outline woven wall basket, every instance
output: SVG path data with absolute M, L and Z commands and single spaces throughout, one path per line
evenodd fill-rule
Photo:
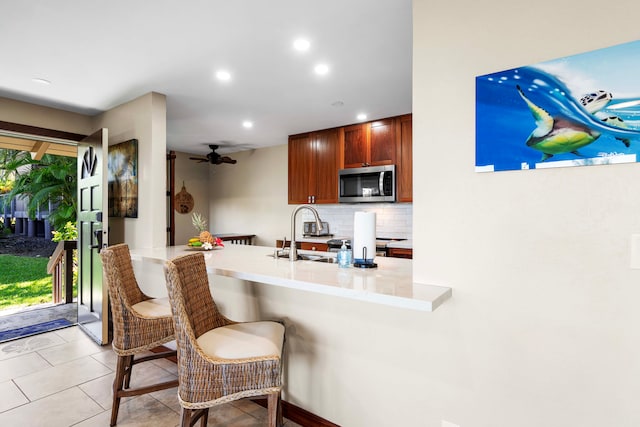
M 186 189 L 183 182 L 183 185 L 181 191 L 175 195 L 175 209 L 178 213 L 185 214 L 190 213 L 193 209 L 195 203 L 192 195 L 186 191 Z

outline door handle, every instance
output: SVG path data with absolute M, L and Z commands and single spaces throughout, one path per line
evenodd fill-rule
M 95 240 L 98 243 L 94 245 L 90 245 L 90 248 L 93 249 L 100 249 L 102 246 L 102 229 L 98 229 L 93 232 Z

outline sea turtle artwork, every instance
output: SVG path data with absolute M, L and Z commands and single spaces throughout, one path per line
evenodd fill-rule
M 598 90 L 598 91 L 585 95 L 580 98 L 580 102 L 587 112 L 591 113 L 604 122 L 611 126 L 625 129 L 629 129 L 624 120 L 617 116 L 604 113 L 601 110 L 605 107 L 612 101 L 613 97 L 611 93 L 603 90 Z M 615 137 L 619 140 L 627 147 L 630 147 L 630 140 L 627 138 Z
M 546 111 L 529 100 L 519 85 L 516 86 L 521 98 L 525 101 L 533 116 L 536 124 L 536 127 L 526 141 L 526 145 L 543 153 L 541 161 L 544 161 L 556 154 L 565 153 L 571 153 L 580 156 L 580 154 L 577 150 L 592 143 L 600 136 L 599 132 L 589 128 L 583 124 L 559 116 L 553 117 Z
M 536 122 L 536 127 L 527 140 L 526 145 L 543 153 L 541 161 L 545 161 L 555 154 L 570 153 L 580 156 L 579 149 L 594 142 L 600 137 L 601 133 L 581 123 L 559 116 L 553 117 L 545 110 L 535 104 L 527 98 L 519 85 L 516 87 L 520 96 L 528 106 Z M 614 115 L 604 113 L 600 111 L 609 104 L 613 98 L 611 93 L 603 90 L 599 90 L 585 95 L 580 98 L 580 103 L 585 110 L 610 126 L 626 129 L 628 128 L 622 119 Z M 615 137 L 627 147 L 631 147 L 629 138 Z
M 629 43 L 476 76 L 475 143 L 475 172 L 490 172 L 620 164 L 640 162 L 640 79 L 636 78 L 640 67 L 640 40 Z

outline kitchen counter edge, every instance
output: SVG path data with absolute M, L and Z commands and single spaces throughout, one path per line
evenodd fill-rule
M 374 260 L 379 266 L 375 269 L 339 268 L 336 264 L 307 261 L 298 261 L 292 263 L 286 259 L 274 259 L 269 256 L 274 251 L 273 247 L 238 245 L 231 245 L 211 251 L 203 251 L 208 273 L 254 282 L 329 295 L 401 308 L 423 311 L 433 311 L 445 301 L 452 296 L 452 289 L 448 287 L 412 282 L 412 260 L 384 257 L 379 257 Z M 131 248 L 131 256 L 133 261 L 145 261 L 162 264 L 166 261 L 191 252 L 185 245 L 159 248 Z

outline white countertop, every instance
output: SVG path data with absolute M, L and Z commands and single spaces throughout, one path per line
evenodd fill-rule
M 203 252 L 209 273 L 244 280 L 370 302 L 403 308 L 427 311 L 432 311 L 452 295 L 452 289 L 448 287 L 416 283 L 412 279 L 412 260 L 395 258 L 378 257 L 373 261 L 379 265 L 376 269 L 339 268 L 337 264 L 308 261 L 291 262 L 287 259 L 275 259 L 271 256 L 275 249 L 270 247 L 227 244 L 224 248 Z M 140 249 L 131 249 L 131 259 L 159 263 L 194 250 L 184 246 Z M 321 252 L 298 251 L 302 253 L 325 254 Z

